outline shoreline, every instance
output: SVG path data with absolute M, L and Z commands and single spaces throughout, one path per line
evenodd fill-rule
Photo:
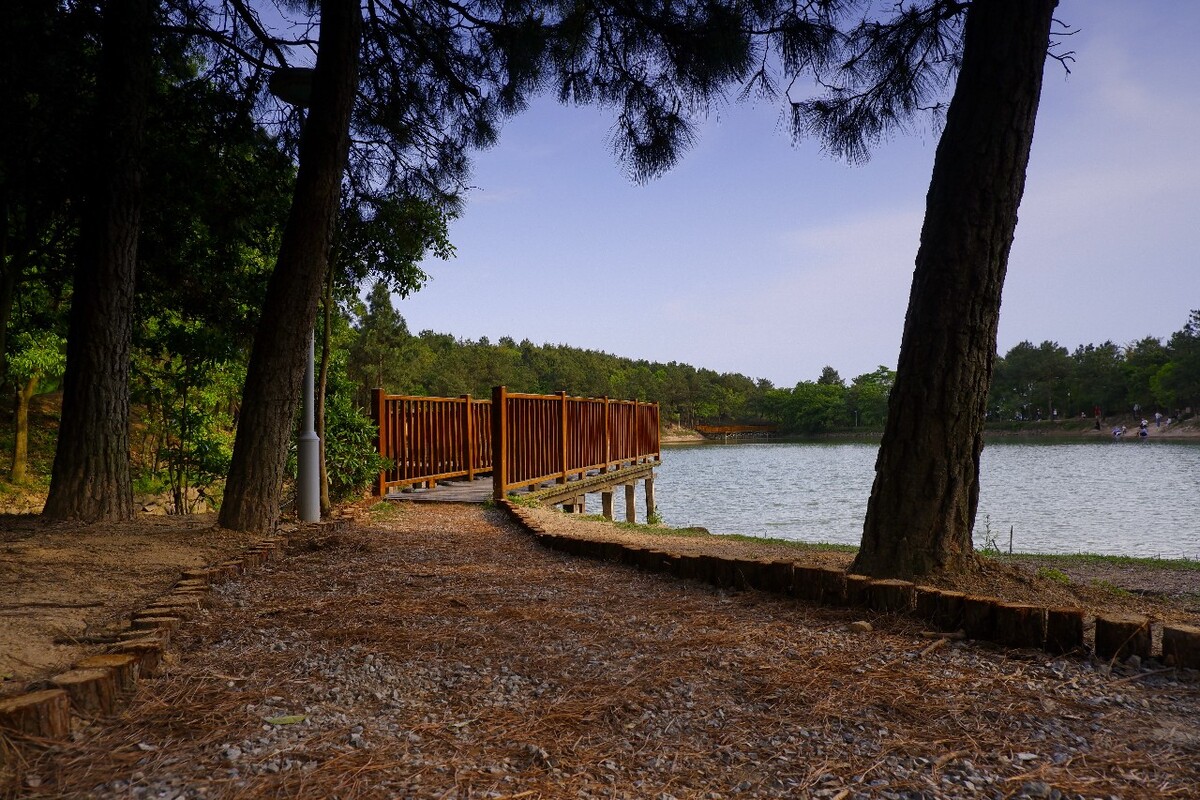
M 1110 418 L 1103 422 L 1100 430 L 1096 430 L 1093 423 L 1081 424 L 1079 420 L 1001 423 L 986 427 L 984 431 L 985 440 L 1020 438 L 1043 438 L 1067 441 L 1076 440 L 1089 441 L 1100 440 L 1113 441 L 1112 429 L 1124 426 L 1126 431 L 1119 441 L 1140 441 L 1138 434 L 1138 419 L 1130 418 Z M 817 434 L 803 434 L 779 436 L 770 438 L 732 441 L 757 443 L 776 442 L 878 439 L 883 435 L 881 430 L 840 430 Z M 1169 426 L 1156 427 L 1152 424 L 1148 426 L 1147 441 L 1159 440 L 1182 441 L 1200 440 L 1200 419 L 1193 417 L 1183 422 L 1174 422 Z M 671 428 L 660 433 L 660 445 L 674 445 L 708 443 L 723 444 L 731 442 L 707 438 L 692 429 Z

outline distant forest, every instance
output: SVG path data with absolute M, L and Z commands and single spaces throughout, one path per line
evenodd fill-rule
M 884 420 L 894 371 L 885 366 L 847 380 L 829 365 L 817 377 L 786 388 L 738 373 L 722 373 L 672 361 L 667 363 L 639 360 L 563 345 L 537 344 L 505 337 L 472 341 L 429 330 L 413 334 L 392 304 L 387 289 L 380 284 L 357 311 L 349 352 L 349 376 L 358 387 L 358 401 L 366 405 L 371 387 L 379 386 L 394 394 L 488 397 L 493 386 L 504 385 L 511 391 L 537 393 L 564 391 L 577 396 L 603 396 L 659 402 L 664 422 L 688 426 L 700 423 L 773 423 L 788 432 L 812 434 L 859 427 L 880 428 Z M 1028 420 L 1090 416 L 1098 406 L 1104 415 L 1160 412 L 1180 419 L 1200 403 L 1200 313 L 1197 309 L 1184 326 L 1165 341 L 1150 336 L 1125 346 L 1110 343 L 1082 345 L 1071 351 L 1053 342 L 1022 342 L 997 359 L 988 415 L 993 420 Z

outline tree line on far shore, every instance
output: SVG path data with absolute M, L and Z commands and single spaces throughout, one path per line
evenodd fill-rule
M 885 365 L 847 381 L 829 365 L 814 380 L 802 380 L 792 387 L 775 387 L 769 380 L 673 362 L 652 362 L 558 344 L 536 344 L 503 336 L 493 342 L 485 336 L 476 342 L 429 330 L 412 334 L 381 283 L 358 310 L 347 364 L 361 404 L 366 405 L 370 389 L 379 386 L 394 394 L 486 397 L 497 384 L 518 392 L 545 393 L 564 391 L 577 396 L 606 396 L 660 403 L 664 424 L 773 423 L 786 433 L 813 434 L 858 428 L 880 429 L 886 419 L 888 396 L 896 373 Z M 1080 345 L 1072 352 L 1052 341 L 1036 346 L 1023 341 L 998 358 L 988 411 L 991 420 L 1037 420 L 1039 408 L 1044 418 L 1091 415 L 1098 406 L 1104 415 L 1130 413 L 1134 407 L 1180 417 L 1185 408 L 1200 405 L 1200 313 L 1198 309 L 1184 326 L 1165 340 L 1149 336 L 1123 347 L 1112 343 Z

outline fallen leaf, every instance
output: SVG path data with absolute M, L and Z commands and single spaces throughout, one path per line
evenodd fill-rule
M 286 715 L 282 716 L 277 716 L 264 719 L 267 723 L 275 725 L 286 725 L 295 724 L 303 721 L 306 719 L 306 715 Z

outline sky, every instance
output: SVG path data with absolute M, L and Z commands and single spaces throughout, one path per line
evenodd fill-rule
M 668 174 L 641 186 L 631 182 L 609 147 L 612 111 L 564 106 L 544 97 L 506 125 L 496 147 L 477 155 L 464 213 L 450 227 L 457 258 L 423 264 L 432 279 L 420 292 L 394 302 L 412 331 L 431 330 L 469 339 L 510 337 L 598 350 L 637 359 L 683 363 L 770 380 L 779 387 L 816 379 L 827 364 L 846 379 L 896 362 L 938 132 L 926 129 L 896 136 L 876 149 L 867 165 L 851 167 L 822 153 L 814 140 L 794 145 L 785 127 L 782 104 L 730 102 L 716 109 L 700 127 L 697 143 Z M 1069 76 L 1056 61 L 1048 60 L 1026 187 L 1003 296 L 998 346 L 1001 355 L 1021 340 L 1056 342 L 1071 349 L 1081 344 L 1169 337 L 1200 304 L 1200 51 L 1193 38 L 1200 27 L 1200 3 L 1151 0 L 1134 4 L 1105 0 L 1061 0 L 1055 16 L 1079 31 L 1064 42 L 1076 55 Z

